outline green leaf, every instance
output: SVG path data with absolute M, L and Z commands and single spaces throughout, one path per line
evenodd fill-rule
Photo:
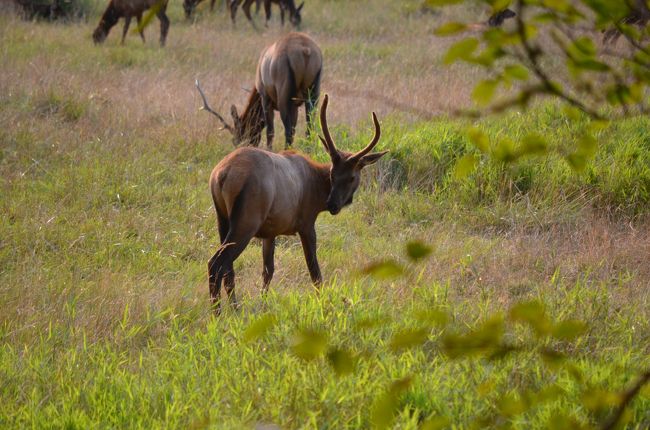
M 618 405 L 622 399 L 619 393 L 598 389 L 590 389 L 592 390 L 585 391 L 582 396 L 582 403 L 587 409 L 593 412 L 599 412 L 607 410 Z
M 389 344 L 389 348 L 394 351 L 397 351 L 415 346 L 418 346 L 425 342 L 428 338 L 430 330 L 426 328 L 421 328 L 417 329 L 409 329 L 403 330 L 393 335 Z
M 513 321 L 526 323 L 533 328 L 537 335 L 545 335 L 549 333 L 551 327 L 551 323 L 546 316 L 545 308 L 539 301 L 530 301 L 528 302 L 518 303 L 510 309 L 509 318 Z
M 407 243 L 406 248 L 407 254 L 410 259 L 414 261 L 417 261 L 431 254 L 432 248 L 418 241 L 411 241 Z
M 249 342 L 258 338 L 262 336 L 267 332 L 276 324 L 277 320 L 275 316 L 271 314 L 265 314 L 249 325 L 244 332 L 243 337 L 245 341 Z
M 473 154 L 466 154 L 458 160 L 454 168 L 453 175 L 455 179 L 462 179 L 469 175 L 476 167 L 479 161 L 477 156 Z
M 481 152 L 486 153 L 489 151 L 489 139 L 486 134 L 479 129 L 475 127 L 470 127 L 467 131 L 468 136 L 470 140 Z
M 445 326 L 448 322 L 448 314 L 441 310 L 433 308 L 427 308 L 423 309 L 420 309 L 414 312 L 414 317 L 419 321 L 423 323 L 430 324 L 434 324 L 440 326 Z
M 419 428 L 419 430 L 441 430 L 449 427 L 451 423 L 449 419 L 445 417 L 437 416 L 433 416 L 428 418 L 423 422 Z
M 327 353 L 327 357 L 328 361 L 334 370 L 337 375 L 341 376 L 353 373 L 355 369 L 356 364 L 355 359 L 352 354 L 348 351 L 342 349 L 334 348 Z
M 523 399 L 519 396 L 517 396 L 513 393 L 507 393 L 503 396 L 501 396 L 497 402 L 497 408 L 502 416 L 509 418 L 519 415 L 527 411 L 530 407 L 528 403 Z
M 132 32 L 134 34 L 138 33 L 142 33 L 146 27 L 150 24 L 152 19 L 156 16 L 161 9 L 167 2 L 167 0 L 160 0 L 154 4 L 146 13 L 143 18 Z
M 375 401 L 372 408 L 370 420 L 373 427 L 379 429 L 383 429 L 388 428 L 393 420 L 399 405 L 399 396 L 408 389 L 412 382 L 411 377 L 405 377 L 392 383 L 386 392 L 379 396 Z
M 526 155 L 543 154 L 547 152 L 547 143 L 545 139 L 541 136 L 537 134 L 529 134 L 522 139 L 522 143 L 520 151 L 521 155 Z
M 499 83 L 498 80 L 489 79 L 482 81 L 476 85 L 472 93 L 472 97 L 474 101 L 478 104 L 483 106 L 489 103 L 493 97 Z
M 390 260 L 387 260 L 374 263 L 366 267 L 362 272 L 369 275 L 377 279 L 383 280 L 397 277 L 401 276 L 404 271 L 400 265 L 394 261 Z
M 520 65 L 511 65 L 504 68 L 504 75 L 509 78 L 516 80 L 524 81 L 528 79 L 529 75 L 528 70 L 524 67 Z
M 578 337 L 586 332 L 587 328 L 586 324 L 580 321 L 574 320 L 565 320 L 555 325 L 552 330 L 551 335 L 557 339 L 562 340 L 569 341 L 574 339 Z
M 305 360 L 312 360 L 317 358 L 324 354 L 327 349 L 327 345 L 328 339 L 325 333 L 311 329 L 304 329 L 296 332 L 293 337 L 291 344 L 291 350 L 296 356 Z
M 466 38 L 452 45 L 448 50 L 444 58 L 443 62 L 446 64 L 450 64 L 460 59 L 468 59 L 476 49 L 479 45 L 479 41 L 475 38 Z
M 434 30 L 434 34 L 440 36 L 445 36 L 455 34 L 463 31 L 467 29 L 467 27 L 465 24 L 457 22 L 447 22 Z
M 443 351 L 452 359 L 478 355 L 484 355 L 493 352 L 499 348 L 504 329 L 503 320 L 500 316 L 495 316 L 483 324 L 477 329 L 461 335 L 459 334 L 449 333 L 444 336 L 442 340 Z

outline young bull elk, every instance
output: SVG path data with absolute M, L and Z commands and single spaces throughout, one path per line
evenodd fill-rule
M 228 124 L 220 114 L 210 108 L 197 80 L 196 85 L 203 101 L 203 109 L 217 116 L 225 128 L 233 134 L 233 142 L 236 147 L 245 142 L 255 147 L 259 145 L 262 131 L 266 126 L 267 148 L 271 149 L 274 136 L 274 110 L 278 110 L 285 129 L 285 149 L 292 145 L 298 114 L 298 108 L 305 102 L 307 133 L 311 132 L 312 112 L 319 98 L 322 66 L 322 53 L 317 44 L 307 34 L 294 32 L 285 36 L 262 51 L 257 68 L 255 86 L 251 92 L 248 102 L 241 116 L 234 105 L 230 108 L 234 125 Z
M 328 98 L 325 94 L 321 112 L 321 123 L 324 137 L 320 138 L 331 159 L 331 164 L 316 163 L 304 155 L 291 151 L 285 151 L 278 154 L 255 148 L 239 148 L 224 158 L 213 170 L 210 179 L 210 187 L 217 215 L 221 245 L 208 264 L 210 298 L 216 312 L 220 313 L 220 292 L 223 279 L 230 302 L 236 307 L 234 262 L 254 236 L 262 239 L 263 265 L 263 291 L 267 290 L 274 273 L 274 259 L 275 237 L 281 235 L 299 234 L 312 282 L 320 284 L 322 279 L 316 253 L 316 239 L 315 222 L 320 212 L 327 211 L 336 216 L 343 207 L 352 203 L 353 196 L 359 185 L 361 169 L 377 161 L 388 151 L 369 153 L 380 139 L 380 125 L 374 112 L 372 116 L 375 128 L 375 137 L 363 150 L 353 154 L 337 149 L 329 133 L 326 116 Z
M 144 43 L 145 40 L 141 25 L 143 12 L 149 9 L 153 8 L 157 9 L 156 15 L 160 21 L 160 45 L 164 46 L 170 23 L 166 11 L 168 0 L 111 0 L 98 25 L 93 34 L 93 39 L 96 44 L 101 44 L 106 38 L 111 28 L 116 24 L 120 17 L 124 17 L 125 21 L 123 31 L 121 43 L 124 44 L 125 39 L 130 23 L 132 17 L 136 17 L 140 31 L 139 32 Z

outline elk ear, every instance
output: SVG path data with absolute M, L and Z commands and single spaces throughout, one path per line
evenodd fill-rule
M 369 165 L 373 164 L 379 160 L 384 155 L 390 151 L 386 150 L 381 152 L 368 154 L 362 157 L 359 161 L 359 166 L 362 168 Z
M 300 5 L 299 7 L 298 5 L 297 12 L 299 13 L 304 5 L 304 0 Z

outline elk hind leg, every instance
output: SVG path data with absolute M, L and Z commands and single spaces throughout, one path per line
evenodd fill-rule
M 308 92 L 305 103 L 306 123 L 307 124 L 306 135 L 309 139 L 313 131 L 313 113 L 318 103 L 320 92 L 320 70 L 313 84 L 308 90 Z
M 285 150 L 291 147 L 293 142 L 293 138 L 297 121 L 298 108 L 293 101 L 289 101 L 285 107 L 285 108 L 281 110 L 281 117 L 285 130 Z
M 142 13 L 141 13 L 137 15 L 136 16 L 138 27 L 139 34 L 141 38 L 143 43 L 147 43 L 146 42 L 144 34 L 144 28 L 142 25 Z
M 275 242 L 275 238 L 268 238 L 263 240 L 262 244 L 263 260 L 263 293 L 267 292 L 274 273 L 274 258 Z
M 160 21 L 160 45 L 163 46 L 165 45 L 166 39 L 169 29 L 170 23 L 169 19 L 166 14 L 166 7 L 164 6 L 158 11 L 157 16 Z
M 124 23 L 123 32 L 122 36 L 121 43 L 123 46 L 125 44 L 125 40 L 130 24 L 131 18 L 132 17 L 128 15 L 124 17 Z

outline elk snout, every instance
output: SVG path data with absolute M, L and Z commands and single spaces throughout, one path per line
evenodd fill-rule
M 330 196 L 327 201 L 326 203 L 326 207 L 329 213 L 333 215 L 334 215 L 338 214 L 341 210 L 341 205 L 337 202 Z

